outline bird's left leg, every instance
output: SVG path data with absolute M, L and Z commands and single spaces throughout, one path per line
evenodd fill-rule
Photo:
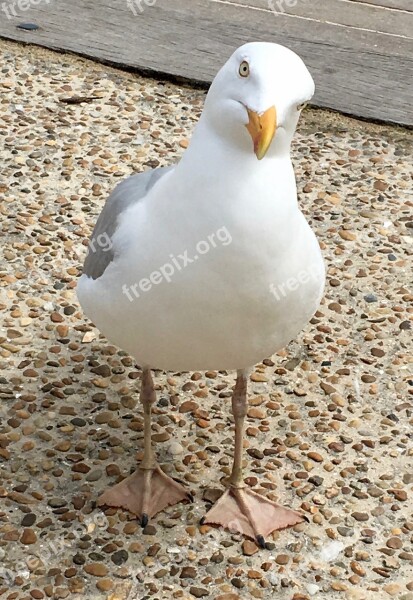
M 246 488 L 243 479 L 242 459 L 244 422 L 247 412 L 247 375 L 245 371 L 238 371 L 236 383 L 232 399 L 232 406 L 235 423 L 235 438 L 234 461 L 231 475 L 228 482 L 228 489 L 206 515 L 201 522 L 219 525 L 231 530 L 242 533 L 248 537 L 256 540 L 262 548 L 265 543 L 265 536 L 276 530 L 285 528 L 299 523 L 304 520 L 300 514 L 292 510 L 280 506 L 266 498 Z

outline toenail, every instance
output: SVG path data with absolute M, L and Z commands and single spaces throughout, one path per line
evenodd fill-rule
M 145 528 L 147 525 L 149 521 L 149 518 L 147 514 L 145 512 L 142 516 L 141 520 L 141 524 L 142 528 Z

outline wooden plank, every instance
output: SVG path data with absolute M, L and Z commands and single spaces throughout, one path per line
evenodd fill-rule
M 302 18 L 329 24 L 334 24 L 362 30 L 372 31 L 413 38 L 413 12 L 401 15 L 399 10 L 392 10 L 357 1 L 343 0 L 323 0 L 321 8 L 319 3 L 308 0 L 289 0 L 290 5 L 284 0 L 215 0 L 215 2 L 225 2 L 240 6 L 254 8 L 268 12 L 276 17 L 282 15 Z
M 413 73 L 413 43 L 409 40 L 385 34 L 379 34 L 281 15 L 270 19 L 267 12 L 210 0 L 158 0 L 153 7 L 141 1 L 142 12 L 136 9 L 136 17 L 123 0 L 102 0 L 98 3 L 81 0 L 71 0 L 70 6 L 61 0 L 54 0 L 51 4 L 41 3 L 24 12 L 24 21 L 35 21 L 41 28 L 37 31 L 31 32 L 15 29 L 22 18 L 2 19 L 0 26 L 0 35 L 10 39 L 35 43 L 54 49 L 70 51 L 114 65 L 124 66 L 143 72 L 208 84 L 222 64 L 235 48 L 243 43 L 257 39 L 282 43 L 299 53 L 307 63 L 316 81 L 317 91 L 314 104 L 361 117 L 413 125 L 413 110 L 409 88 Z
M 358 3 L 369 4 L 375 6 L 383 7 L 410 12 L 413 12 L 413 4 L 412 0 L 350 0 L 351 2 Z

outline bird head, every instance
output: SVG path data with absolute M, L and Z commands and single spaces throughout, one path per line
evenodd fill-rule
M 218 73 L 211 86 L 205 104 L 204 113 L 210 127 L 214 129 L 216 134 L 247 152 L 255 152 L 257 159 L 261 160 L 265 157 L 289 152 L 290 144 L 302 110 L 314 94 L 314 82 L 302 59 L 292 51 L 283 46 L 273 43 L 255 42 L 239 47 Z

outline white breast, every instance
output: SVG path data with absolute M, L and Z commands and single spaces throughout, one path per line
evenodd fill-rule
M 244 181 L 230 188 L 218 177 L 207 185 L 196 183 L 191 189 L 186 178 L 173 180 L 174 173 L 168 180 L 170 192 L 167 202 L 161 181 L 153 195 L 126 213 L 114 240 L 120 255 L 99 280 L 93 281 L 83 276 L 79 283 L 79 297 L 86 313 L 110 340 L 133 355 L 139 364 L 169 370 L 239 369 L 249 367 L 283 347 L 301 330 L 318 306 L 324 285 L 324 268 L 317 240 L 296 205 L 294 178 L 284 177 L 283 188 L 274 189 L 255 180 L 249 188 Z

